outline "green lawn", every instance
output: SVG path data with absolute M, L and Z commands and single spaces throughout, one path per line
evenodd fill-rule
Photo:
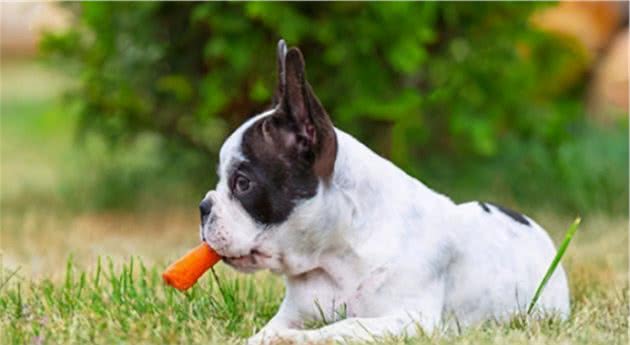
M 186 294 L 163 285 L 159 274 L 177 249 L 161 258 L 153 258 L 158 263 L 147 265 L 140 258 L 87 260 L 75 267 L 71 261 L 53 263 L 62 274 L 50 279 L 44 278 L 35 279 L 18 271 L 14 276 L 6 269 L 2 280 L 4 285 L 0 293 L 0 332 L 3 344 L 47 343 L 110 344 L 114 343 L 147 344 L 166 343 L 199 344 L 237 344 L 257 330 L 273 315 L 279 304 L 283 291 L 280 279 L 267 273 L 244 276 L 233 272 L 219 264 L 218 274 L 220 286 L 208 274 Z M 410 339 L 398 338 L 379 339 L 379 343 L 394 344 L 507 344 L 626 344 L 628 340 L 628 290 L 625 278 L 626 242 L 625 221 L 613 222 L 597 219 L 579 234 L 565 264 L 569 269 L 573 298 L 573 311 L 569 321 L 561 322 L 551 319 L 539 321 L 516 318 L 513 322 L 502 324 L 491 323 L 448 336 L 427 336 Z M 607 225 L 607 230 L 602 239 L 594 225 Z
M 137 209 L 80 208 L 75 205 L 97 199 L 117 185 L 124 192 L 126 187 L 137 188 L 135 179 L 122 183 L 117 179 L 93 189 L 94 178 L 109 160 L 102 149 L 84 151 L 73 138 L 72 112 L 60 107 L 53 99 L 64 84 L 57 75 L 29 65 L 3 65 L 2 88 L 1 143 L 0 292 L 0 344 L 156 344 L 171 343 L 194 344 L 237 344 L 260 328 L 275 312 L 284 294 L 281 279 L 266 272 L 249 275 L 237 274 L 220 263 L 217 268 L 221 289 L 210 274 L 206 274 L 198 285 L 184 294 L 164 286 L 159 275 L 166 265 L 198 242 L 196 199 L 187 196 Z M 582 214 L 583 222 L 563 260 L 571 285 L 573 311 L 569 321 L 516 319 L 506 324 L 489 323 L 457 334 L 424 336 L 412 339 L 391 338 L 379 339 L 379 344 L 628 344 L 628 218 L 595 214 Z M 560 243 L 564 231 L 573 219 L 573 215 L 558 214 L 552 210 L 539 210 L 531 215 L 550 231 L 556 243 Z M 135 150 L 117 164 L 124 167 L 141 159 Z M 148 162 L 138 168 L 151 169 Z M 42 84 L 51 85 L 51 89 L 42 89 Z M 28 89 L 29 80 L 36 88 Z M 168 198 L 169 194 L 152 197 Z M 111 194 L 112 201 L 120 194 Z

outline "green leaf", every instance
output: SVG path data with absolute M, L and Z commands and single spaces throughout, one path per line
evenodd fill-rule
M 581 222 L 581 218 L 577 217 L 566 233 L 563 241 L 557 251 L 556 255 L 550 265 L 545 275 L 539 285 L 528 307 L 527 312 L 530 315 L 534 307 L 546 285 L 558 266 L 569 245 Z
M 182 102 L 186 102 L 190 100 L 194 92 L 193 88 L 189 81 L 187 80 L 186 76 L 179 74 L 181 75 L 167 75 L 162 77 L 158 79 L 157 84 L 157 89 L 166 93 L 172 94 L 178 101 Z

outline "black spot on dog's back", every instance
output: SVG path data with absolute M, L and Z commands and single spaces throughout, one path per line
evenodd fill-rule
M 488 212 L 486 213 L 491 213 L 491 210 L 490 209 L 484 202 L 478 201 L 479 206 L 484 210 L 482 211 Z
M 515 221 L 524 225 L 530 226 L 531 225 L 528 219 L 520 213 L 511 209 L 500 206 L 501 205 L 491 204 L 494 206 L 502 212 L 511 218 Z

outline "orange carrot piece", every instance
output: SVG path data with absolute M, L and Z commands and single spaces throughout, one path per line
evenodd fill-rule
M 166 269 L 162 275 L 164 281 L 169 285 L 176 288 L 181 291 L 186 290 L 195 284 L 200 277 L 208 270 L 222 259 L 216 252 L 205 243 L 203 243 L 190 251 L 178 260 L 173 263 Z

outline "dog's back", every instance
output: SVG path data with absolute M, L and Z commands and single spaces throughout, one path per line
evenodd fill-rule
M 471 202 L 456 206 L 460 212 L 460 228 L 456 229 L 458 241 L 457 251 L 458 255 L 452 266 L 447 279 L 447 292 L 445 300 L 445 308 L 450 315 L 445 315 L 445 322 L 450 317 L 465 325 L 485 320 L 502 320 L 518 314 L 524 315 L 539 284 L 542 280 L 556 253 L 554 245 L 546 231 L 532 220 L 516 212 L 499 206 L 481 202 Z M 539 316 L 548 315 L 556 315 L 562 318 L 568 317 L 570 311 L 568 286 L 564 269 L 560 265 L 551 278 L 536 305 L 536 312 Z

